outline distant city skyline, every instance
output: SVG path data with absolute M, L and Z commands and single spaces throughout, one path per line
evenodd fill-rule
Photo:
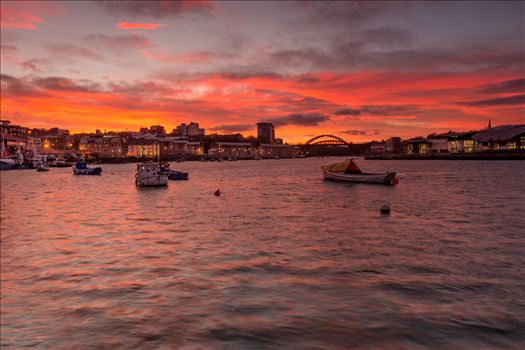
M 271 122 L 279 137 L 290 143 L 302 143 L 319 134 L 332 134 L 356 143 L 398 136 L 404 139 L 452 130 L 475 130 L 486 126 L 490 118 L 493 125 L 523 124 L 525 107 L 525 29 L 523 23 L 525 4 L 521 2 L 191 2 L 150 1 L 47 2 L 1 1 L 1 119 L 33 128 L 63 127 L 74 133 L 101 130 L 135 130 L 161 124 L 169 131 L 182 123 L 195 121 L 209 133 L 257 135 L 256 122 Z

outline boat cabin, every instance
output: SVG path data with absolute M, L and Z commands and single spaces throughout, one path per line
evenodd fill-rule
M 137 172 L 154 173 L 158 172 L 159 170 L 159 165 L 156 163 L 138 163 L 137 166 Z

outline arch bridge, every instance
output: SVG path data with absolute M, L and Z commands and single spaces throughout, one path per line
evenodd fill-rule
M 321 135 L 314 137 L 306 142 L 306 145 L 350 145 L 348 142 L 341 138 L 333 135 Z

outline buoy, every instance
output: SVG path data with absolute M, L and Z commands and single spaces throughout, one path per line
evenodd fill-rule
M 393 184 L 399 184 L 399 180 L 397 177 L 395 179 L 394 177 Z
M 387 204 L 383 205 L 380 209 L 380 213 L 384 215 L 389 215 L 390 213 L 390 208 Z
M 221 194 L 219 189 L 217 189 L 214 194 L 216 195 L 214 196 L 220 196 L 220 194 Z

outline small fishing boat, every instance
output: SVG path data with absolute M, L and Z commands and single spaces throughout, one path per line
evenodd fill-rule
M 353 159 L 349 159 L 342 162 L 328 165 L 322 167 L 323 175 L 325 180 L 343 181 L 350 182 L 385 184 L 392 185 L 398 183 L 395 172 L 377 173 L 363 173 L 354 161 Z
M 135 176 L 136 180 L 135 181 L 136 186 L 166 186 L 168 182 L 168 175 L 162 172 L 161 172 L 159 163 L 153 162 L 147 162 L 143 163 L 137 163 L 137 172 Z
M 79 158 L 77 162 L 72 166 L 73 172 L 76 175 L 100 175 L 102 171 L 102 167 L 96 167 L 92 168 L 87 166 L 83 158 Z
M 50 169 L 49 165 L 45 163 L 42 163 L 37 166 L 36 171 L 41 172 L 45 172 L 50 170 Z
M 0 160 L 0 170 L 10 170 L 15 168 L 16 164 L 15 160 L 11 158 L 8 152 L 6 151 L 4 143 L 4 139 L 3 137 L 1 141 Z
M 188 174 L 189 173 L 180 171 L 172 170 L 170 169 L 170 165 L 171 164 L 162 162 L 160 163 L 159 164 L 160 168 L 160 172 L 165 174 L 167 175 L 169 180 L 188 180 Z

